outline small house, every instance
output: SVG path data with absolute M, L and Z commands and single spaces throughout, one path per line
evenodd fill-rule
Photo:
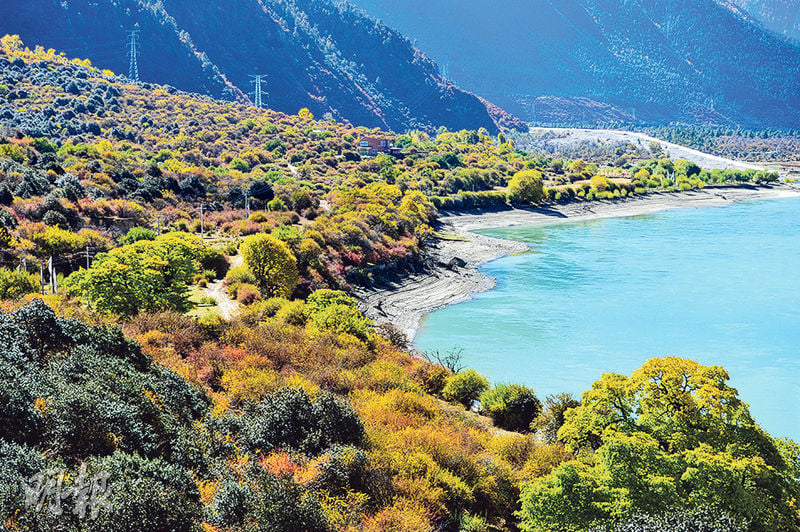
M 358 147 L 358 153 L 363 157 L 373 157 L 381 153 L 393 155 L 399 155 L 400 150 L 394 147 L 390 141 L 386 139 L 380 139 L 372 137 L 364 137 L 360 139 Z

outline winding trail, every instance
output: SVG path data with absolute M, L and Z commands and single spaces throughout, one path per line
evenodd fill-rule
M 219 279 L 208 285 L 204 290 L 204 295 L 211 297 L 217 302 L 217 308 L 221 317 L 229 321 L 238 314 L 240 304 L 236 301 L 230 298 L 224 286 L 224 279 Z M 244 262 L 240 254 L 231 259 L 231 268 L 241 266 Z

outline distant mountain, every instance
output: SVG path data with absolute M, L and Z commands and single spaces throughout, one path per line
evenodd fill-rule
M 128 66 L 125 43 L 128 30 L 138 26 L 141 38 L 140 77 L 143 81 L 169 84 L 181 89 L 242 101 L 247 99 L 251 74 L 267 74 L 265 105 L 292 114 L 307 106 L 318 118 L 328 113 L 335 119 L 401 131 L 410 128 L 432 129 L 443 125 L 453 129 L 485 127 L 491 131 L 497 130 L 485 103 L 441 78 L 435 63 L 410 45 L 407 39 L 346 4 L 322 0 L 236 0 L 214 1 L 176 0 L 27 0 L 18 2 L 0 2 L 0 34 L 19 34 L 27 44 L 42 44 L 73 56 L 89 58 L 96 66 L 127 74 Z
M 800 42 L 800 0 L 737 0 L 737 3 L 751 15 L 762 23 L 766 27 L 775 32 Z
M 463 88 L 476 92 L 517 115 L 542 123 L 601 123 L 620 122 L 659 123 L 680 122 L 697 124 L 796 127 L 800 120 L 800 47 L 770 32 L 743 9 L 726 0 L 508 0 L 490 3 L 475 0 L 354 0 L 360 7 L 410 38 L 439 62 L 445 73 Z

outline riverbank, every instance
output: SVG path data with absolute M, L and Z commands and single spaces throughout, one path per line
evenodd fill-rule
M 493 212 L 472 212 L 442 216 L 437 230 L 438 238 L 428 247 L 427 267 L 422 272 L 388 277 L 373 287 L 356 291 L 366 315 L 379 324 L 389 322 L 401 329 L 412 341 L 423 317 L 434 310 L 469 299 L 473 294 L 489 290 L 495 286 L 495 280 L 479 271 L 479 266 L 507 255 L 526 252 L 530 249 L 523 243 L 493 238 L 477 234 L 472 231 L 507 227 L 585 221 L 608 218 L 644 215 L 672 209 L 687 208 L 720 207 L 736 202 L 760 199 L 800 196 L 800 188 L 782 185 L 756 188 L 716 187 L 695 191 L 667 193 L 653 193 L 646 196 L 609 201 L 597 201 L 571 204 L 544 209 L 516 209 Z

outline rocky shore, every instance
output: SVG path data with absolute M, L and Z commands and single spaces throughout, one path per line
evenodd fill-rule
M 696 191 L 668 193 L 654 193 L 641 197 L 616 200 L 578 203 L 544 209 L 516 209 L 493 212 L 472 212 L 457 214 L 447 214 L 441 218 L 437 233 L 438 237 L 427 247 L 425 266 L 416 272 L 397 272 L 378 278 L 372 287 L 357 289 L 356 293 L 366 314 L 377 323 L 391 323 L 403 331 L 413 341 L 423 315 L 445 306 L 467 300 L 474 294 L 492 289 L 496 280 L 478 271 L 479 266 L 505 256 L 530 251 L 524 243 L 478 235 L 472 231 L 505 227 L 585 221 L 606 218 L 644 215 L 671 209 L 684 208 L 718 207 L 741 201 L 800 196 L 800 188 L 784 185 L 768 187 L 712 187 Z

